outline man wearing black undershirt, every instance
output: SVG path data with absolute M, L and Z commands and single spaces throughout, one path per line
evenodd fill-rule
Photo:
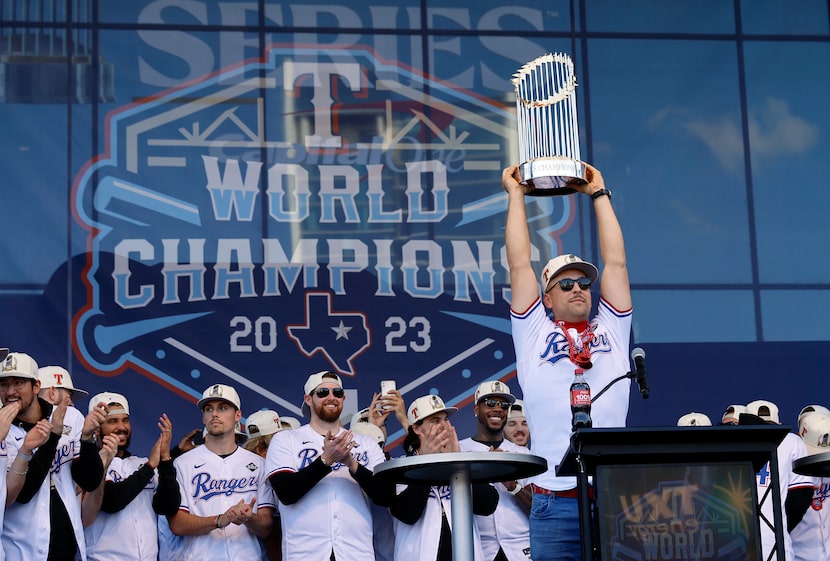
M 498 506 L 493 514 L 486 516 L 475 516 L 480 534 L 482 548 L 486 561 L 525 561 L 530 559 L 530 546 L 528 513 L 532 497 L 530 489 L 525 489 L 527 482 L 513 480 L 494 484 L 499 494 Z M 516 445 L 504 438 L 503 430 L 506 424 L 510 407 L 516 400 L 506 383 L 497 380 L 480 383 L 475 393 L 474 412 L 478 421 L 476 433 L 471 437 L 458 442 L 462 451 L 477 452 L 487 451 L 498 452 L 530 453 L 526 447 Z
M 29 461 L 27 469 L 14 474 L 25 479 L 16 500 L 6 508 L 2 538 L 6 561 L 73 561 L 77 555 L 85 559 L 85 543 L 81 521 L 80 504 L 75 495 L 75 484 L 85 490 L 93 490 L 103 477 L 103 466 L 94 441 L 94 432 L 104 419 L 103 412 L 96 407 L 86 418 L 78 410 L 64 402 L 55 406 L 38 397 L 40 387 L 37 362 L 25 353 L 12 352 L 0 363 L 0 398 L 4 404 L 18 404 L 19 411 L 7 438 L 9 459 L 24 455 Z M 29 455 L 18 445 L 23 443 L 25 432 L 42 425 L 42 421 L 50 421 L 51 430 L 47 440 Z
M 103 454 L 106 474 L 96 489 L 84 495 L 82 510 L 84 518 L 88 561 L 138 561 L 158 558 L 157 515 L 174 515 L 180 504 L 176 474 L 170 454 L 170 447 L 172 426 L 166 414 L 161 415 L 158 423 L 160 434 L 148 457 L 133 456 L 128 449 L 131 436 L 130 410 L 128 400 L 121 394 L 106 392 L 94 396 L 90 401 L 91 407 L 98 403 L 106 403 L 106 418 L 100 428 L 99 442 L 111 441 L 116 446 L 115 455 Z

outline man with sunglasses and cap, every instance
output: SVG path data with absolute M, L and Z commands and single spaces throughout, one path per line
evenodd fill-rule
M 479 530 L 484 558 L 488 560 L 505 561 L 526 561 L 530 559 L 530 546 L 528 513 L 532 497 L 532 493 L 527 480 L 511 480 L 493 484 L 499 495 L 498 505 L 493 515 L 476 517 L 476 522 Z M 487 451 L 530 454 L 529 449 L 516 445 L 504 438 L 504 430 L 510 408 L 516 400 L 506 383 L 497 380 L 480 383 L 474 394 L 474 413 L 477 419 L 477 430 L 473 436 L 458 442 L 462 451 L 478 452 Z
M 323 371 L 310 375 L 304 386 L 303 411 L 311 421 L 297 429 L 277 432 L 273 437 L 266 456 L 266 472 L 280 502 L 279 507 L 283 533 L 283 561 L 364 561 L 374 559 L 372 514 L 369 500 L 377 500 L 379 491 L 374 484 L 372 471 L 374 466 L 384 461 L 384 453 L 372 438 L 346 430 L 340 422 L 346 395 L 340 378 L 335 372 Z
M 629 349 L 632 314 L 632 304 L 622 231 L 611 203 L 611 192 L 606 188 L 601 172 L 587 163 L 585 183 L 568 183 L 569 188 L 588 197 L 595 214 L 600 254 L 603 264 L 597 314 L 591 318 L 593 300 L 591 288 L 599 276 L 597 267 L 572 254 L 562 254 L 548 261 L 541 273 L 542 293 L 532 266 L 532 248 L 524 196 L 533 187 L 522 184 L 518 166 L 504 168 L 501 184 L 508 195 L 508 204 L 505 237 L 511 292 L 510 314 L 519 383 L 522 389 L 528 423 L 533 439 L 531 451 L 547 459 L 549 470 L 533 479 L 533 506 L 530 518 L 531 556 L 534 561 L 580 559 L 581 553 L 576 484 L 575 477 L 557 477 L 554 469 L 568 449 L 572 430 L 569 391 L 575 369 L 580 368 L 596 394 L 629 369 Z M 592 407 L 593 427 L 625 426 L 629 403 L 630 380 L 611 386 Z

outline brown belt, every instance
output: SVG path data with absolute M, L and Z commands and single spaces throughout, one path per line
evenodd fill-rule
M 532 487 L 533 493 L 549 496 L 554 496 L 560 498 L 578 498 L 578 489 L 575 488 L 567 490 L 555 491 L 543 488 L 533 484 Z M 593 487 L 589 487 L 589 498 L 593 498 Z

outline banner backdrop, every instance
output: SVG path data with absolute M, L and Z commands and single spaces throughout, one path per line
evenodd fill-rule
M 140 370 L 167 387 L 195 400 L 210 383 L 241 385 L 242 397 L 300 417 L 298 390 L 308 372 L 331 370 L 343 375 L 349 388 L 364 388 L 350 408 L 367 406 L 381 379 L 393 378 L 408 399 L 434 391 L 442 379 L 453 404 L 468 399 L 480 381 L 512 378 L 514 363 L 507 310 L 509 298 L 503 243 L 505 196 L 497 182 L 516 120 L 505 107 L 377 58 L 368 48 L 335 49 L 273 45 L 262 57 L 109 114 L 105 131 L 108 150 L 78 173 L 72 200 L 77 219 L 89 232 L 89 250 L 82 277 L 88 298 L 71 326 L 77 356 L 89 371 L 105 377 L 128 368 Z M 535 254 L 550 255 L 561 251 L 560 237 L 574 220 L 573 197 L 532 199 Z

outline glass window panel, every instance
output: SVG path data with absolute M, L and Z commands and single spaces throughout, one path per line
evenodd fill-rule
M 6 242 L 0 245 L 0 283 L 25 284 L 46 284 L 54 272 L 66 259 L 68 234 L 66 200 L 70 184 L 67 174 L 67 106 L 58 103 L 42 104 L 0 104 L 0 119 L 4 131 L 14 131 L 14 134 L 0 134 L 0 169 L 3 169 L 3 216 L 0 222 L 0 238 Z
M 591 32 L 656 33 L 735 33 L 734 8 L 731 0 L 630 0 L 623 2 L 616 0 L 591 0 L 585 2 L 586 16 L 586 27 Z
M 632 283 L 719 283 L 752 282 L 736 61 L 734 45 L 719 42 L 646 40 L 592 40 L 589 44 L 591 116 L 591 138 L 594 164 L 602 171 L 607 185 L 614 191 L 614 203 L 624 229 Z
M 332 30 L 343 29 L 416 29 L 420 28 L 421 14 L 418 0 L 358 0 L 350 2 L 346 5 L 334 3 L 311 3 L 298 0 L 292 2 L 266 2 L 262 21 L 266 27 L 315 27 Z M 132 2 L 102 2 L 100 18 L 102 22 L 133 23 L 141 25 L 156 25 L 245 26 L 256 28 L 259 24 L 258 2 L 254 0 L 225 0 L 221 2 L 192 2 L 184 3 L 179 0 L 156 0 L 148 3 Z
M 830 43 L 814 43 L 763 42 L 745 44 L 745 55 L 749 120 L 759 277 L 761 283 L 830 283 L 830 247 L 826 242 L 830 233 L 826 212 L 830 205 L 830 191 L 822 186 L 822 180 L 830 175 L 830 160 L 827 156 L 827 137 L 830 132 L 830 117 L 826 103 L 827 75 L 814 69 L 830 67 Z M 781 267 L 781 256 L 795 251 L 808 257 Z
M 764 340 L 768 342 L 794 341 L 830 341 L 830 327 L 822 311 L 830 309 L 830 290 L 765 290 L 761 291 L 761 303 L 762 323 Z
M 797 0 L 786 2 L 779 0 L 741 0 L 741 17 L 744 33 L 749 34 L 795 35 L 828 34 L 828 6 L 826 0 Z
M 634 310 L 633 323 L 633 341 L 658 343 L 747 342 L 756 341 L 753 291 L 747 290 L 634 290 L 632 294 Z M 717 317 L 713 317 L 713 310 L 717 310 Z
M 456 1 L 440 0 L 427 0 L 427 29 L 465 30 L 474 31 L 486 30 L 525 31 L 533 32 L 544 31 L 571 31 L 570 0 L 555 0 L 542 3 L 523 0 L 517 2 L 505 3 L 499 0 L 485 0 L 465 5 Z

